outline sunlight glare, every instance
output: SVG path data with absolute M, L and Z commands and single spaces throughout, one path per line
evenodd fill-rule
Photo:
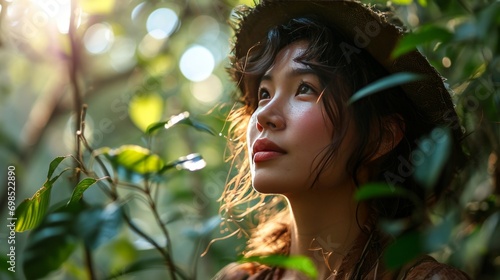
M 206 166 L 206 162 L 202 157 L 201 155 L 197 153 L 193 153 L 188 155 L 184 157 L 178 158 L 179 162 L 180 163 L 176 164 L 176 169 L 181 170 L 196 171 L 202 169 Z
M 35 14 L 39 21 L 44 20 L 45 24 L 49 22 L 54 22 L 59 32 L 63 34 L 67 34 L 69 32 L 69 28 L 71 16 L 71 1 L 56 1 L 36 0 L 32 0 L 32 3 L 36 6 L 38 11 Z M 81 19 L 80 16 L 77 20 L 77 25 L 79 25 Z

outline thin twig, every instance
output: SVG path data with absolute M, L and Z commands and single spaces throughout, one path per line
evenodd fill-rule
M 173 260 L 171 256 L 172 252 L 171 238 L 165 224 L 163 222 L 160 217 L 156 203 L 156 198 L 155 194 L 159 193 L 155 190 L 154 186 L 150 186 L 149 178 L 145 178 L 144 189 L 145 194 L 149 202 L 150 207 L 154 217 L 164 236 L 166 240 L 166 255 L 165 255 L 171 278 L 175 280 L 177 279 L 176 275 L 177 269 Z M 153 141 L 153 137 L 147 137 L 147 145 L 148 149 L 152 150 Z
M 69 77 L 73 95 L 75 118 L 75 127 L 77 135 L 81 134 L 82 117 L 83 113 L 83 102 L 78 83 L 79 52 L 79 48 L 76 41 L 76 25 L 75 27 L 77 9 L 76 8 L 76 0 L 71 0 L 71 8 L 70 23 L 68 35 L 70 40 L 71 54 L 69 62 Z M 76 139 L 76 149 L 77 153 L 76 156 L 82 163 L 82 154 L 80 144 L 80 140 L 78 136 Z M 77 167 L 75 171 L 75 176 L 78 177 L 79 175 L 79 170 Z
M 128 216 L 124 214 L 122 215 L 128 226 L 135 232 L 145 239 L 158 250 L 166 262 L 172 279 L 177 279 L 176 273 L 182 276 L 183 280 L 185 278 L 177 269 L 170 255 L 171 253 L 171 242 L 170 237 L 160 217 L 154 200 L 151 195 L 151 188 L 147 179 L 145 181 L 145 189 L 141 188 L 133 184 L 126 182 L 114 182 L 111 178 L 110 174 L 106 167 L 100 158 L 96 155 L 95 159 L 106 175 L 108 182 L 114 186 L 119 185 L 133 189 L 142 193 L 146 196 L 146 203 L 150 206 L 154 216 L 162 231 L 166 239 L 166 245 L 167 251 L 166 251 L 150 237 L 133 224 Z M 92 154 L 94 153 L 94 149 L 92 149 L 84 135 L 84 130 L 80 135 L 83 144 L 88 151 Z M 118 195 L 115 187 L 110 191 L 113 200 L 118 200 Z
M 172 250 L 171 241 L 168 231 L 165 226 L 160 217 L 158 211 L 158 209 L 155 202 L 151 196 L 151 192 L 147 192 L 146 195 L 149 201 L 150 207 L 156 221 L 162 231 L 163 235 L 165 236 L 166 242 L 166 247 L 167 251 L 164 257 L 166 258 L 167 264 L 169 268 L 170 274 L 172 279 L 177 279 L 176 275 L 175 274 L 176 268 L 174 263 L 171 257 Z
M 130 228 L 131 229 L 140 236 L 148 241 L 157 250 L 158 250 L 164 259 L 167 259 L 167 255 L 163 248 L 155 241 L 140 229 L 138 228 L 124 212 L 122 212 L 122 216 L 127 224 Z
M 69 36 L 71 51 L 71 56 L 69 62 L 69 75 L 70 83 L 72 88 L 75 114 L 76 154 L 77 161 L 75 170 L 74 179 L 77 185 L 80 179 L 81 170 L 84 170 L 83 159 L 83 153 L 81 147 L 81 136 L 85 127 L 84 121 L 86 113 L 86 106 L 84 106 L 78 83 L 79 52 L 79 48 L 76 41 L 76 25 L 77 2 L 76 0 L 72 0 L 70 8 L 71 13 L 70 18 L 68 36 Z M 90 247 L 86 244 L 84 244 L 84 257 L 88 275 L 91 280 L 97 279 L 94 270 L 93 266 L 92 253 Z

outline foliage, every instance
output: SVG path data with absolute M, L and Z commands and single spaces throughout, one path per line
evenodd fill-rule
M 460 146 L 467 156 L 466 162 L 452 183 L 452 192 L 445 194 L 444 199 L 429 209 L 425 209 L 422 202 L 415 204 L 420 206 L 420 212 L 430 211 L 432 220 L 431 225 L 408 231 L 409 224 L 404 221 L 384 221 L 382 225 L 389 233 L 399 236 L 394 244 L 391 244 L 385 253 L 384 259 L 389 267 L 398 268 L 421 253 L 431 253 L 440 261 L 449 263 L 464 270 L 475 279 L 496 279 L 500 274 L 500 268 L 498 261 L 500 254 L 500 245 L 497 240 L 500 235 L 500 225 L 498 218 L 500 207 L 500 165 L 498 161 L 500 150 L 500 87 L 500 50 L 499 46 L 500 4 L 496 1 L 442 1 L 429 1 L 420 7 L 414 4 L 406 7 L 399 7 L 399 11 L 407 9 L 417 9 L 416 13 L 403 18 L 409 26 L 413 26 L 413 32 L 403 39 L 392 54 L 397 57 L 416 47 L 426 54 L 429 60 L 447 80 L 447 84 L 452 92 L 465 136 Z M 450 156 L 452 141 L 446 129 L 439 128 L 419 142 L 420 152 L 424 157 L 417 162 L 412 162 L 412 175 L 419 184 L 430 191 L 436 186 L 437 178 L 444 168 L 444 164 Z M 360 200 L 388 196 L 412 196 L 389 182 L 362 186 L 355 196 Z M 375 92 L 385 84 L 375 83 L 367 94 Z M 395 77 L 387 77 L 390 81 L 397 82 Z M 401 5 L 405 1 L 392 1 Z
M 226 23 L 231 7 L 241 3 L 252 4 L 254 1 L 145 1 L 135 0 L 124 3 L 112 0 L 34 1 L 0 1 L 0 21 L 2 25 L 0 40 L 0 98 L 1 102 L 0 153 L 1 161 L 17 166 L 18 198 L 29 197 L 17 204 L 16 217 L 18 268 L 22 262 L 24 273 L 17 270 L 15 277 L 7 270 L 5 254 L 2 258 L 1 277 L 28 278 L 121 279 L 138 275 L 156 278 L 187 279 L 207 279 L 226 263 L 237 259 L 235 249 L 244 242 L 228 239 L 212 246 L 206 258 L 197 257 L 209 242 L 218 235 L 217 199 L 226 180 L 226 167 L 222 161 L 226 140 L 213 135 L 225 135 L 227 107 L 212 110 L 217 102 L 227 101 L 233 88 L 226 79 L 225 69 L 230 33 Z M 500 87 L 500 2 L 491 0 L 402 0 L 390 2 L 413 32 L 400 42 L 393 55 L 398 57 L 417 46 L 447 80 L 466 136 L 461 145 L 469 160 L 452 183 L 453 193 L 446 193 L 447 199 L 430 208 L 432 224 L 409 231 L 407 221 L 382 221 L 382 227 L 399 238 L 387 250 L 384 259 L 390 267 L 397 267 L 421 253 L 432 253 L 438 260 L 455 265 L 477 279 L 492 279 L 499 276 L 500 241 L 500 163 Z M 450 154 L 450 140 L 446 130 L 440 130 L 443 141 L 437 141 L 432 134 L 420 142 L 426 156 L 411 175 L 430 191 L 436 183 L 436 178 Z M 182 69 L 181 60 L 193 46 L 202 46 L 213 55 L 196 60 L 194 72 L 203 69 L 201 62 L 213 59 L 214 67 L 204 80 L 187 76 Z M 360 200 L 386 196 L 403 196 L 423 206 L 411 193 L 392 185 L 379 183 L 361 187 L 355 198 Z M 419 78 L 409 73 L 399 73 L 371 85 L 356 94 L 351 102 L 384 88 L 408 82 Z M 301 259 L 274 257 L 258 261 L 300 270 L 313 277 L 315 272 Z M 164 26 L 174 23 L 170 31 L 154 30 L 153 12 L 175 12 L 178 19 L 160 23 Z M 425 149 L 430 140 L 438 143 L 431 152 Z M 366 1 L 387 4 L 386 0 Z M 35 1 L 39 6 L 27 5 Z M 7 209 L 2 203 L 0 211 Z
M 251 257 L 245 258 L 240 260 L 240 262 L 257 262 L 265 265 L 281 267 L 287 269 L 293 269 L 302 272 L 306 276 L 313 279 L 317 279 L 318 273 L 315 267 L 310 258 L 303 256 L 294 256 L 272 255 L 267 256 L 257 257 Z
M 81 169 L 88 176 L 77 183 L 68 202 L 52 211 L 48 211 L 50 194 L 53 185 L 68 168 L 64 169 L 59 175 L 51 177 L 65 157 L 57 157 L 50 163 L 46 182 L 41 189 L 37 191 L 33 197 L 25 200 L 16 210 L 15 216 L 18 220 L 16 231 L 23 231 L 33 229 L 26 247 L 23 265 L 24 275 L 29 279 L 35 279 L 47 276 L 51 272 L 59 268 L 68 258 L 76 248 L 78 243 L 83 243 L 88 250 L 94 250 L 118 234 L 122 218 L 128 224 L 130 228 L 150 242 L 159 252 L 171 273 L 171 279 L 187 279 L 187 274 L 174 264 L 171 254 L 172 241 L 169 235 L 167 227 L 160 217 L 157 206 L 157 201 L 153 196 L 155 189 L 155 180 L 161 180 L 160 176 L 169 169 L 175 167 L 179 170 L 195 171 L 204 167 L 205 163 L 201 156 L 192 156 L 182 157 L 170 164 L 164 164 L 160 157 L 152 153 L 149 149 L 134 145 L 124 145 L 115 149 L 101 148 L 99 152 L 94 152 L 87 142 L 84 133 L 78 133 L 78 141 L 82 142 L 107 176 L 99 178 L 81 161 L 76 170 Z M 165 235 L 166 246 L 163 247 L 141 229 L 135 225 L 123 208 L 132 198 L 122 198 L 117 190 L 121 187 L 127 187 L 141 195 L 146 201 L 159 226 Z M 104 191 L 112 201 L 106 205 L 88 205 L 83 199 L 83 193 L 98 181 L 105 185 Z M 121 273 L 136 271 L 133 267 L 139 264 L 132 263 L 132 268 L 126 268 Z M 196 238 L 201 238 L 211 232 L 207 231 Z M 189 122 L 181 122 L 192 125 L 198 123 L 193 121 Z M 51 258 L 44 257 L 50 251 Z M 181 121 L 167 127 L 171 128 Z M 113 167 L 111 171 L 107 166 Z

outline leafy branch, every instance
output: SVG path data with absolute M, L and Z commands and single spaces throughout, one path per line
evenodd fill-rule
M 35 277 L 43 277 L 60 266 L 73 252 L 79 240 L 91 251 L 112 238 L 117 232 L 122 220 L 134 232 L 151 244 L 161 255 L 172 279 L 190 279 L 175 263 L 172 257 L 172 240 L 166 225 L 162 220 L 155 195 L 155 190 L 158 186 L 158 180 L 168 169 L 193 171 L 203 168 L 205 163 L 200 155 L 194 154 L 183 157 L 167 164 L 157 155 L 145 148 L 134 145 L 124 145 L 115 149 L 105 147 L 95 150 L 90 146 L 84 132 L 84 122 L 86 116 L 82 116 L 80 126 L 81 130 L 77 135 L 78 140 L 90 156 L 97 164 L 98 170 L 93 171 L 93 167 L 86 164 L 82 157 L 81 161 L 72 156 L 63 156 L 55 158 L 49 165 L 46 182 L 32 197 L 22 202 L 16 210 L 17 226 L 16 231 L 33 230 L 28 246 L 29 256 L 24 265 L 25 274 L 30 278 Z M 126 188 L 135 192 L 144 199 L 165 239 L 166 243 L 164 248 L 148 234 L 134 223 L 129 215 L 122 209 L 127 200 L 122 198 L 118 192 L 119 188 Z M 65 168 L 54 176 L 63 160 L 71 157 L 77 164 L 77 168 L 87 176 L 76 184 L 72 193 L 66 202 L 52 211 L 49 210 L 50 200 L 50 193 L 55 183 L 63 173 L 73 168 Z M 107 206 L 89 206 L 84 200 L 84 194 L 92 185 L 104 185 L 103 191 L 111 201 Z M 41 254 L 46 254 L 47 248 L 41 244 L 52 244 L 51 249 L 57 257 L 40 261 L 35 270 L 31 268 L 33 264 Z M 140 185 L 127 180 L 135 176 L 141 179 Z M 53 244 L 57 239 L 67 240 L 58 244 Z M 194 121 L 185 121 L 181 123 L 192 125 Z M 102 172 L 105 176 L 98 177 L 97 172 Z M 109 165 L 114 169 L 109 171 Z

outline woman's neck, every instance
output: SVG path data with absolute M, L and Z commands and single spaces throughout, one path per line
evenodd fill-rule
M 346 253 L 359 235 L 361 230 L 357 223 L 363 225 L 366 221 L 368 213 L 365 204 L 359 204 L 353 199 L 355 188 L 354 186 L 343 186 L 342 189 L 328 190 L 308 190 L 307 192 L 294 195 L 287 196 L 290 208 L 291 222 L 291 242 L 290 255 L 306 255 L 314 262 L 320 274 L 320 279 L 324 279 L 333 272 L 339 269 Z

